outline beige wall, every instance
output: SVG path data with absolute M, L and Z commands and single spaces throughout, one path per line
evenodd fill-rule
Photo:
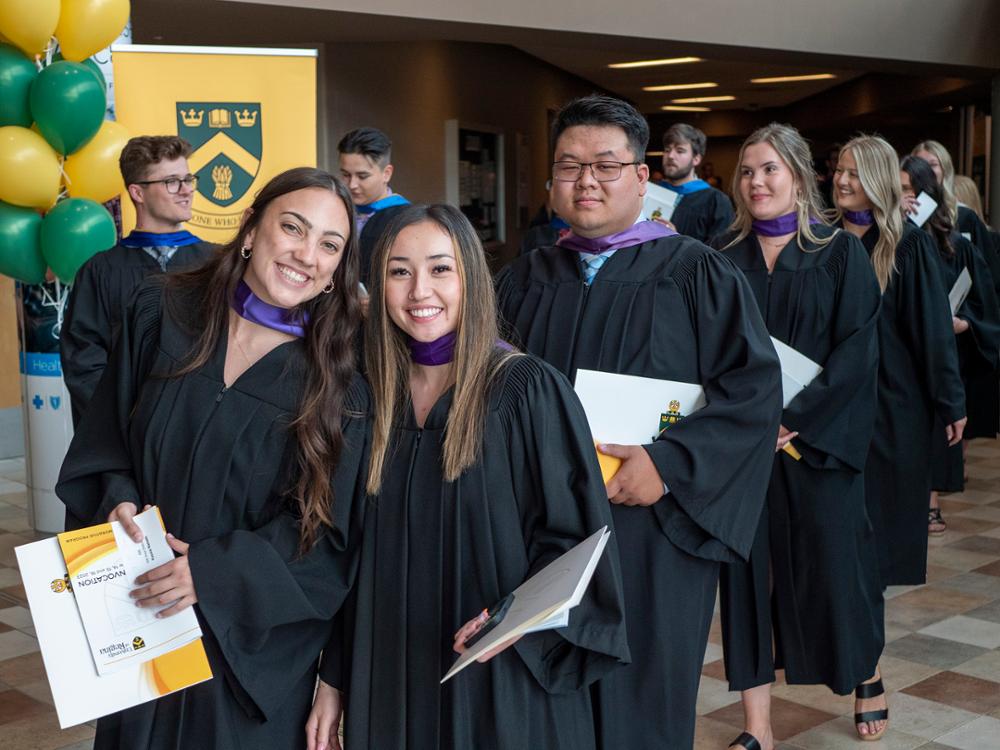
M 525 135 L 530 156 L 531 194 L 528 213 L 533 214 L 544 200 L 544 183 L 548 176 L 547 113 L 574 96 L 591 93 L 594 87 L 511 47 L 457 42 L 422 42 L 410 44 L 330 44 L 325 47 L 324 67 L 326 112 L 325 137 L 332 169 L 336 167 L 336 144 L 344 133 L 363 124 L 383 129 L 393 141 L 394 189 L 415 201 L 441 202 L 445 201 L 445 121 L 456 118 L 463 124 L 503 130 L 505 137 L 506 198 L 506 247 L 497 253 L 506 257 L 516 252 L 521 230 L 516 229 L 516 132 Z

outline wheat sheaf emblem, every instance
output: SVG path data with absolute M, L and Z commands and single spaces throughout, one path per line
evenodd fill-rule
M 232 198 L 232 192 L 230 187 L 233 176 L 232 170 L 229 166 L 223 165 L 213 167 L 211 175 L 214 183 L 213 197 L 217 200 L 228 200 Z

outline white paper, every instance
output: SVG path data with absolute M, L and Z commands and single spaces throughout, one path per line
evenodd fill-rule
M 787 407 L 791 401 L 821 373 L 824 368 L 793 348 L 771 336 L 772 343 L 779 357 L 782 375 L 783 408 Z
M 917 204 L 915 212 L 909 215 L 909 219 L 918 227 L 922 227 L 936 209 L 939 204 L 924 192 L 921 192 L 917 197 Z
M 697 384 L 581 369 L 577 373 L 575 389 L 587 416 L 592 435 L 598 442 L 625 445 L 641 445 L 650 443 L 658 436 L 661 415 L 673 411 L 679 412 L 680 419 L 707 405 L 703 388 Z M 671 409 L 671 403 L 677 401 L 677 409 Z
M 669 221 L 679 201 L 680 194 L 650 182 L 646 182 L 647 191 L 644 198 L 642 213 L 643 218 L 650 220 L 660 219 Z
M 15 552 L 61 729 L 76 725 L 158 698 L 174 690 L 163 690 L 162 680 L 157 679 L 154 662 L 131 665 L 126 669 L 102 676 L 98 675 L 73 592 L 69 585 L 68 572 L 58 540 L 53 537 L 17 547 Z M 190 684 L 204 680 L 195 678 Z
M 518 587 L 513 593 L 513 602 L 500 623 L 461 655 L 440 682 L 445 682 L 485 653 L 527 633 L 558 627 L 560 623 L 568 624 L 569 610 L 579 604 L 597 566 L 611 533 L 605 526 L 549 564 Z
M 971 276 L 967 267 L 964 267 L 949 293 L 949 299 L 952 315 L 955 316 L 970 292 L 972 283 Z

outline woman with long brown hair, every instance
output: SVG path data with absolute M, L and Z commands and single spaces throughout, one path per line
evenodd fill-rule
M 873 428 L 876 406 L 878 281 L 860 241 L 824 221 L 808 144 L 793 127 L 775 123 L 755 131 L 743 144 L 732 183 L 737 209 L 731 232 L 717 241 L 719 247 L 745 274 L 771 335 L 823 367 L 821 372 L 784 406 L 765 506 L 748 562 L 723 565 L 721 596 L 725 664 L 731 690 L 741 690 L 747 730 L 732 744 L 748 750 L 771 750 L 775 745 L 770 723 L 770 688 L 777 668 L 784 668 L 787 684 L 825 684 L 838 694 L 847 694 L 863 683 L 871 683 L 858 693 L 857 731 L 863 739 L 874 739 L 884 731 L 885 704 L 876 668 L 884 643 L 883 606 L 873 534 L 865 509 L 863 471 Z
M 301 728 L 310 708 L 319 655 L 357 567 L 351 548 L 360 525 L 367 440 L 367 389 L 355 372 L 353 339 L 359 324 L 358 263 L 351 197 L 332 174 L 303 167 L 280 174 L 265 185 L 246 212 L 235 238 L 198 270 L 146 282 L 133 298 L 108 367 L 66 456 L 57 488 L 71 528 L 117 519 L 137 539 L 142 535 L 132 518 L 143 506 L 158 505 L 177 558 L 140 577 L 132 595 L 138 607 L 153 608 L 166 617 L 194 605 L 214 679 L 99 720 L 95 748 L 294 747 L 302 744 Z
M 506 650 L 440 684 L 483 608 L 500 601 L 532 574 L 612 520 L 586 417 L 566 378 L 538 359 L 514 352 L 498 339 L 496 302 L 484 252 L 471 224 L 455 207 L 414 205 L 401 209 L 389 223 L 376 248 L 371 269 L 371 301 L 365 339 L 366 371 L 373 393 L 372 449 L 366 484 L 374 498 L 367 512 L 352 628 L 345 738 L 348 747 L 429 750 L 466 748 L 580 750 L 595 748 L 595 726 L 587 686 L 628 658 L 617 550 L 609 544 L 581 604 L 571 612 L 568 627 L 526 635 Z M 308 734 L 311 748 L 337 747 L 338 699 L 335 689 L 341 670 L 324 667 Z

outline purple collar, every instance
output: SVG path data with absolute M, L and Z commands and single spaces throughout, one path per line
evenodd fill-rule
M 873 212 L 871 209 L 854 212 L 856 211 L 843 210 L 843 217 L 849 222 L 857 226 L 870 226 L 875 222 Z
M 557 241 L 556 245 L 579 253 L 596 254 L 633 246 L 650 241 L 678 234 L 659 222 L 649 221 L 640 221 L 623 231 L 602 237 L 594 238 L 587 238 L 579 236 L 572 232 Z
M 304 324 L 309 321 L 305 313 L 299 314 L 291 309 L 278 307 L 265 302 L 255 295 L 245 281 L 241 279 L 238 284 L 231 306 L 238 315 L 247 320 L 275 330 L 302 338 L 305 336 Z
M 456 331 L 450 331 L 432 342 L 420 342 L 408 336 L 408 342 L 412 360 L 417 364 L 428 366 L 436 366 L 450 363 L 453 359 L 457 335 Z
M 778 237 L 793 233 L 798 230 L 798 217 L 797 212 L 793 212 L 770 219 L 764 220 L 752 220 L 752 230 L 755 234 L 767 237 Z M 815 217 L 810 217 L 809 224 L 814 225 L 820 223 Z

